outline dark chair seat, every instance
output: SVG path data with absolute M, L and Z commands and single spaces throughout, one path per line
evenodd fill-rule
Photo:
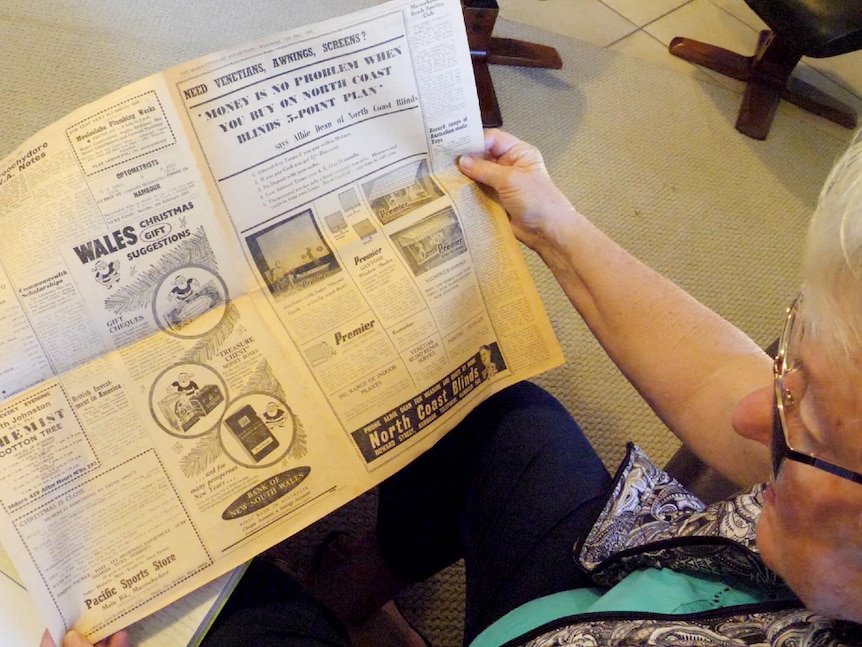
M 739 131 L 755 139 L 766 139 L 780 100 L 783 99 L 848 128 L 855 128 L 857 121 L 855 110 L 799 79 L 791 78 L 792 71 L 803 56 L 818 58 L 835 56 L 862 49 L 862 0 L 745 0 L 749 6 L 769 28 L 761 32 L 755 53 L 751 56 L 744 56 L 716 46 L 681 37 L 672 39 L 669 49 L 672 54 L 748 83 L 737 120 L 736 126 Z
M 728 498 L 739 492 L 741 488 L 715 470 L 704 463 L 687 447 L 683 445 L 675 453 L 665 467 L 665 471 L 680 482 L 687 489 L 708 504 Z
M 830 57 L 862 49 L 862 0 L 746 0 L 749 7 L 776 33 L 781 34 L 784 39 L 794 44 L 802 51 L 804 56 L 819 58 Z

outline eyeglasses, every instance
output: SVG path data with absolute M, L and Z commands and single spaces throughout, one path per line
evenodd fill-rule
M 803 296 L 800 292 L 788 309 L 783 331 L 780 337 L 774 364 L 775 409 L 773 417 L 771 451 L 773 478 L 777 478 L 784 459 L 796 461 L 858 483 L 862 483 L 862 474 L 817 457 L 812 446 L 817 444 L 813 434 L 807 427 L 803 418 L 803 401 L 807 386 L 804 368 L 796 356 L 791 353 L 791 341 L 796 347 L 804 332 L 802 326 L 797 324 L 797 313 Z

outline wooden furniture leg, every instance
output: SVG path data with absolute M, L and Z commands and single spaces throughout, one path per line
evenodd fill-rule
M 763 30 L 760 35 L 754 56 L 744 56 L 722 48 L 690 39 L 678 37 L 672 40 L 669 47 L 670 53 L 694 63 L 747 83 L 736 125 L 737 130 L 755 139 L 762 140 L 766 138 L 781 98 L 804 109 L 848 128 L 856 127 L 856 113 L 851 107 L 829 96 L 802 80 L 791 78 L 791 73 L 801 58 L 803 53 L 777 38 L 770 30 Z
M 519 40 L 494 37 L 492 33 L 499 11 L 496 0 L 462 0 L 462 5 L 482 118 L 483 127 L 496 127 L 502 125 L 502 116 L 488 65 L 491 64 L 558 69 L 562 68 L 562 61 L 557 50 L 551 47 Z

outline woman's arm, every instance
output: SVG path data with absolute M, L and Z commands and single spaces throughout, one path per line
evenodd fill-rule
M 771 383 L 771 361 L 749 337 L 671 282 L 629 254 L 579 213 L 550 179 L 539 151 L 504 131 L 487 131 L 484 156 L 462 157 L 460 164 L 464 174 L 495 189 L 508 213 L 516 238 L 539 254 L 607 353 L 669 428 L 703 460 L 742 485 L 767 479 L 769 461 L 764 446 L 736 435 L 730 424 L 732 412 L 740 398 Z

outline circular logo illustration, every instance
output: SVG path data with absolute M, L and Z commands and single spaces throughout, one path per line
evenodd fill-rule
M 224 316 L 228 301 L 227 289 L 222 279 L 208 268 L 196 265 L 188 265 L 173 271 L 166 275 L 157 286 L 152 306 L 155 319 L 162 330 L 175 336 L 186 338 L 203 336 L 217 326 Z
M 192 438 L 200 436 L 213 429 L 221 420 L 225 410 L 228 396 L 227 387 L 220 375 L 207 366 L 194 363 L 184 363 L 172 366 L 162 372 L 154 382 L 150 391 L 150 410 L 153 417 L 160 427 L 169 434 L 181 438 Z
M 296 423 L 293 413 L 283 401 L 270 395 L 262 393 L 252 393 L 241 397 L 230 403 L 225 413 L 220 430 L 220 440 L 225 453 L 235 462 L 247 467 L 267 467 L 282 459 L 290 450 L 296 436 Z

